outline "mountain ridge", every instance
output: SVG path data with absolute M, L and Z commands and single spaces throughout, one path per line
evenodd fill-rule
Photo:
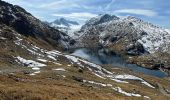
M 56 29 L 60 30 L 60 31 L 65 33 L 71 37 L 74 38 L 75 34 L 73 33 L 77 31 L 81 28 L 81 26 L 78 22 L 70 20 L 68 20 L 64 18 L 60 18 L 58 19 L 57 19 L 52 22 L 48 22 L 47 24 L 52 27 Z
M 167 59 L 168 56 L 169 58 L 170 50 L 170 34 L 168 30 L 161 27 L 159 27 L 148 22 L 146 22 L 138 18 L 133 17 L 129 17 L 112 19 L 112 20 L 97 24 L 96 23 L 95 25 L 96 21 L 100 21 L 101 17 L 101 16 L 96 17 L 98 18 L 95 17 L 90 20 L 96 20 L 95 21 L 90 21 L 85 24 L 77 34 L 82 34 L 76 39 L 77 43 L 74 45 L 77 47 L 87 47 L 94 48 L 92 47 L 106 48 L 112 50 L 121 54 L 130 56 L 134 57 L 134 61 L 132 62 L 137 63 L 141 66 L 153 66 L 152 67 L 156 66 L 154 62 L 159 64 L 160 63 L 160 59 L 159 58 L 162 57 L 162 59 L 161 63 L 165 63 L 166 68 L 170 68 L 168 66 L 170 63 Z M 157 54 L 157 53 L 161 54 L 162 53 L 167 53 L 167 56 L 162 56 Z M 141 59 L 135 62 L 136 57 L 140 58 Z M 148 61 L 147 63 L 147 59 L 154 59 L 154 61 Z M 150 55 L 150 58 L 142 56 L 147 56 Z M 159 57 L 156 60 L 155 57 L 155 56 Z M 146 64 L 144 65 L 143 60 Z M 148 62 L 151 64 L 147 64 Z
M 126 30 L 125 30 L 120 27 L 116 28 L 118 29 L 113 31 L 121 30 L 128 31 L 129 31 L 128 28 L 131 29 L 138 31 L 138 34 L 137 34 L 140 39 L 140 34 L 141 36 L 143 35 L 147 35 L 148 32 L 149 36 L 151 34 L 158 35 L 162 33 L 162 35 L 160 35 L 160 39 L 163 35 L 167 35 L 167 40 L 166 37 L 164 37 L 167 41 L 167 43 L 170 35 L 168 34 L 170 34 L 168 30 L 169 29 L 165 29 L 161 27 L 159 27 L 148 22 L 145 22 L 142 20 L 141 19 L 129 16 L 125 18 L 121 18 L 113 16 L 115 17 L 112 17 L 116 19 L 111 19 L 108 21 L 102 23 L 94 24 L 99 21 L 100 23 L 100 19 L 104 18 L 105 16 L 104 14 L 101 18 L 101 16 L 95 17 L 91 19 L 84 25 L 82 27 L 80 31 L 80 33 L 84 33 L 85 36 L 86 32 L 87 34 L 91 34 L 87 32 L 89 31 L 90 30 L 96 30 L 96 32 L 94 31 L 90 31 L 92 35 L 92 33 L 98 34 L 97 33 L 101 35 L 100 39 L 101 38 L 106 38 L 108 36 L 103 36 L 105 35 L 101 33 L 110 34 L 105 31 L 106 30 L 110 30 L 112 31 L 116 26 L 120 26 L 124 27 L 124 26 L 128 29 Z M 128 32 L 120 32 L 119 35 L 119 37 L 122 37 L 126 33 Z M 148 51 L 148 52 L 152 53 L 150 52 L 155 52 L 153 49 L 153 51 L 148 49 L 146 48 L 148 47 L 145 47 Z M 153 40 L 157 38 L 155 37 L 153 37 Z M 141 44 L 145 44 L 144 43 L 140 41 Z M 131 32 L 130 33 L 134 34 L 136 33 Z M 115 33 L 114 31 L 114 33 L 112 32 L 114 35 Z M 149 47 L 148 48 L 152 48 L 153 47 Z M 158 47 L 161 46 L 160 44 Z M 108 14 L 105 15 L 108 16 Z M 157 33 L 154 33 L 155 31 Z M 101 41 L 103 39 L 99 40 Z M 150 37 L 152 40 L 151 36 Z M 160 40 L 159 42 L 161 42 Z M 111 15 L 110 16 L 111 18 Z M 95 21 L 92 21 L 93 20 Z

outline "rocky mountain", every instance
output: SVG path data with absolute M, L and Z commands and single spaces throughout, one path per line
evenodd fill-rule
M 129 16 L 124 18 L 120 18 L 112 15 L 104 14 L 106 15 L 100 15 L 91 19 L 84 25 L 82 27 L 78 34 L 82 34 L 77 40 L 77 46 L 86 47 L 106 47 L 115 51 L 123 53 L 130 55 L 143 56 L 143 55 L 154 54 L 158 52 L 165 53 L 170 53 L 170 33 L 168 29 L 165 29 L 144 21 L 138 18 L 133 17 Z
M 1 1 L 0 6 L 0 23 L 5 25 L 6 26 L 11 28 L 20 34 L 25 36 L 28 37 L 28 36 L 39 39 L 44 40 L 49 43 L 55 45 L 53 46 L 64 48 L 68 48 L 69 44 L 71 40 L 71 38 L 67 35 L 66 34 L 59 31 L 50 27 L 47 25 L 43 23 L 39 20 L 26 11 L 22 8 L 18 6 L 14 5 L 14 6 L 5 2 Z
M 78 22 L 65 19 L 66 18 L 59 18 L 61 19 L 56 19 L 55 21 L 48 23 L 51 27 L 55 27 L 54 28 L 59 30 L 63 32 L 68 34 L 69 36 L 74 37 L 74 32 L 79 30 L 81 27 L 81 26 Z
M 87 29 L 85 28 L 96 26 L 94 25 L 99 25 L 100 24 L 109 22 L 113 20 L 117 20 L 121 18 L 118 17 L 113 15 L 105 14 L 103 15 L 101 14 L 96 17 L 92 18 L 85 23 L 86 24 L 82 26 L 81 31 L 85 30 L 84 31 Z

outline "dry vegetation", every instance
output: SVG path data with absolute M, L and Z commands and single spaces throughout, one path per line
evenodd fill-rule
M 137 100 L 135 99 L 142 100 L 147 98 L 139 97 L 128 97 L 115 91 L 110 88 L 100 86 L 92 84 L 89 84 L 81 82 L 81 79 L 92 80 L 96 82 L 107 83 L 109 83 L 116 87 L 117 86 L 118 86 L 125 90 L 130 92 L 135 91 L 143 95 L 146 95 L 155 100 L 155 99 L 160 100 L 160 99 L 164 100 L 168 100 L 168 96 L 162 94 L 159 90 L 159 88 L 155 89 L 152 89 L 148 87 L 142 85 L 135 81 L 130 84 L 117 83 L 117 82 L 102 79 L 95 76 L 85 68 L 82 72 L 75 66 L 67 66 L 67 62 L 65 65 L 59 66 L 55 65 L 46 67 L 44 67 L 40 73 L 34 76 L 31 76 L 27 74 L 31 72 L 32 71 L 27 68 L 20 69 L 20 66 L 15 66 L 18 67 L 18 72 L 13 72 L 15 71 L 11 69 L 11 73 L 10 71 L 5 73 L 5 72 L 1 73 L 0 78 L 0 99 L 5 100 L 126 100 L 128 99 Z M 151 83 L 156 86 L 158 82 L 159 83 L 164 87 L 170 89 L 169 83 L 170 85 L 170 83 L 167 79 L 163 79 L 155 78 L 143 75 L 139 75 Z M 115 72 L 122 73 L 128 70 L 122 69 L 113 69 L 107 68 L 114 71 Z M 54 71 L 55 68 L 63 68 L 67 71 Z M 67 77 L 63 77 L 63 75 L 65 76 Z M 129 73 L 131 73 L 130 70 Z

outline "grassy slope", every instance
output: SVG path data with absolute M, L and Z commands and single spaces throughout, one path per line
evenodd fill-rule
M 0 98 L 3 99 L 13 99 L 11 100 L 17 99 L 15 100 L 22 99 L 32 99 L 53 100 L 51 99 L 60 100 L 66 100 L 64 99 L 73 100 L 77 99 L 80 100 L 116 100 L 137 99 L 141 100 L 145 98 L 141 97 L 128 97 L 118 93 L 112 90 L 111 88 L 103 87 L 96 85 L 75 81 L 73 77 L 80 77 L 87 80 L 92 80 L 96 82 L 107 83 L 109 83 L 116 87 L 118 86 L 122 88 L 122 89 L 130 92 L 134 90 L 143 95 L 146 95 L 150 97 L 155 100 L 155 99 L 160 100 L 160 99 L 164 100 L 168 99 L 168 97 L 162 94 L 159 90 L 159 88 L 153 89 L 150 88 L 142 85 L 137 82 L 134 81 L 130 84 L 118 83 L 113 81 L 107 80 L 102 79 L 95 76 L 85 68 L 83 72 L 79 72 L 78 68 L 75 66 L 66 66 L 68 65 L 64 60 L 60 62 L 64 65 L 61 66 L 49 64 L 49 66 L 42 69 L 41 73 L 37 74 L 36 76 L 32 76 L 24 74 L 25 70 L 29 71 L 29 68 L 24 68 L 12 73 L 1 73 L 0 78 Z M 139 75 L 148 81 L 156 86 L 157 83 L 161 84 L 162 86 L 166 88 L 170 88 L 169 84 L 170 84 L 169 80 L 151 77 L 143 75 Z M 120 69 L 113 69 L 107 68 L 115 72 L 121 73 L 126 72 L 133 73 L 126 70 Z M 66 72 L 51 70 L 55 68 L 62 68 L 66 69 Z M 66 76 L 65 79 L 62 75 Z M 19 69 L 22 66 L 18 66 Z

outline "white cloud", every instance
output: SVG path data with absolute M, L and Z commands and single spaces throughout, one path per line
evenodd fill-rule
M 19 0 L 2 0 L 7 2 L 10 3 L 15 3 L 21 1 Z
M 117 0 L 112 0 L 110 3 L 109 2 L 105 8 L 107 10 L 108 10 L 112 7 L 110 6 L 114 6 L 113 5 L 116 1 Z
M 81 7 L 79 5 L 74 2 L 66 0 L 57 0 L 57 1 L 49 3 L 46 3 L 39 6 L 39 8 L 43 8 L 52 9 L 60 9 L 65 8 L 78 7 L 76 8 Z
M 121 10 L 116 10 L 113 12 L 119 14 L 123 13 L 134 14 L 138 15 L 142 15 L 146 16 L 151 17 L 157 16 L 159 14 L 156 12 L 151 10 L 141 9 L 119 9 Z
M 86 20 L 91 18 L 97 16 L 97 14 L 87 13 L 88 12 L 83 12 L 81 13 L 76 13 L 62 14 L 52 14 L 52 16 L 61 17 L 69 18 L 74 19 L 82 20 Z
M 25 8 L 25 9 L 28 8 L 35 8 L 38 7 L 34 5 L 36 4 L 28 2 L 25 0 L 26 1 L 22 0 L 2 0 L 9 3 L 10 3 L 14 5 L 18 5 Z

